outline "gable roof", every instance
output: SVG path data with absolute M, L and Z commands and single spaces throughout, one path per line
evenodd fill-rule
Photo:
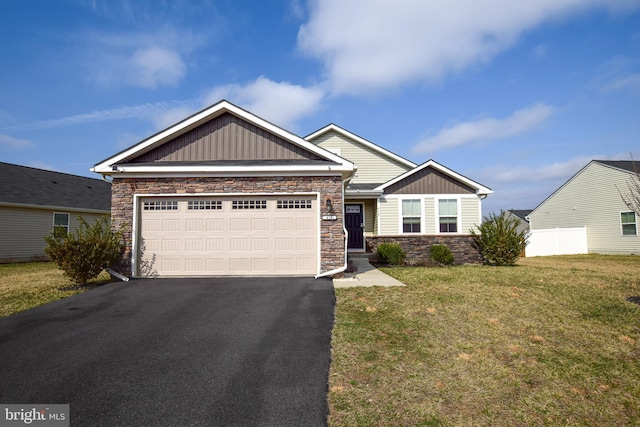
M 67 208 L 94 211 L 109 212 L 111 204 L 111 183 L 102 180 L 23 166 L 0 162 L 0 205 L 11 206 L 36 206 L 54 209 L 62 209 Z
M 104 175 L 138 173 L 219 173 L 228 174 L 288 171 L 300 173 L 305 171 L 320 172 L 334 172 L 353 173 L 354 165 L 347 160 L 309 142 L 298 136 L 275 125 L 225 100 L 223 100 L 134 145 L 96 164 L 91 170 Z M 273 136 L 278 140 L 311 154 L 308 162 L 293 162 L 289 159 L 283 159 L 279 162 L 275 162 L 271 159 L 258 159 L 246 161 L 218 159 L 206 159 L 206 161 L 164 161 L 131 162 L 137 159 L 145 159 L 144 155 L 177 138 L 228 113 Z
M 335 124 L 332 123 L 310 134 L 303 139 L 309 141 L 313 140 L 326 133 L 331 132 L 335 132 L 355 141 L 360 144 L 378 153 L 378 154 L 391 159 L 395 161 L 411 168 L 418 166 L 414 163 L 361 137 Z
M 517 217 L 523 221 L 527 222 L 528 223 L 529 222 L 527 216 L 533 211 L 531 210 L 520 210 L 510 209 L 509 212 Z
M 383 190 L 388 187 L 399 182 L 424 169 L 430 167 L 464 184 L 465 185 L 474 189 L 478 195 L 488 195 L 493 193 L 493 190 L 466 177 L 432 160 L 428 160 L 428 161 L 401 175 L 377 187 L 376 190 Z
M 565 187 L 571 182 L 584 172 L 587 168 L 593 164 L 599 164 L 606 167 L 618 170 L 618 171 L 631 174 L 634 174 L 636 169 L 633 161 L 620 161 L 598 160 L 591 160 L 588 164 L 583 167 L 564 183 L 541 202 L 530 212 L 530 215 L 534 213 L 551 198 Z
M 640 167 L 633 161 L 625 161 L 603 160 L 593 160 L 593 162 L 618 169 L 628 172 L 637 173 L 635 172 L 640 172 Z

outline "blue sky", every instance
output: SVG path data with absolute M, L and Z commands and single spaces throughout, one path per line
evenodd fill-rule
M 417 163 L 432 159 L 496 191 L 484 203 L 484 213 L 506 209 L 532 209 L 591 159 L 640 159 L 640 0 L 466 0 L 438 1 L 392 0 L 175 1 L 149 0 L 31 0 L 0 3 L 0 161 L 95 177 L 89 170 L 95 163 L 224 98 L 303 137 L 332 122 Z

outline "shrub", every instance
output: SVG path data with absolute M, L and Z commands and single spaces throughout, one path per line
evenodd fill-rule
M 518 232 L 517 228 L 520 222 L 517 218 L 507 216 L 507 212 L 501 210 L 500 215 L 491 214 L 487 217 L 484 217 L 482 223 L 478 228 L 478 232 L 471 230 L 471 234 L 473 235 L 483 257 L 485 262 L 490 265 L 503 266 L 510 266 L 516 263 L 521 253 L 526 246 L 529 232 L 526 230 Z
M 403 265 L 405 261 L 406 256 L 405 252 L 399 243 L 380 243 L 377 248 L 377 255 L 380 260 L 385 263 L 392 265 Z
M 454 262 L 454 256 L 452 252 L 448 246 L 441 244 L 433 244 L 429 249 L 429 259 L 440 264 L 445 265 L 452 265 Z
M 116 264 L 120 258 L 124 244 L 122 240 L 122 230 L 111 231 L 109 218 L 105 216 L 96 220 L 94 224 L 90 225 L 80 216 L 79 225 L 75 231 L 64 233 L 54 229 L 45 239 L 47 246 L 44 251 L 76 285 L 84 285 L 91 279 L 97 277 L 103 269 L 108 268 Z

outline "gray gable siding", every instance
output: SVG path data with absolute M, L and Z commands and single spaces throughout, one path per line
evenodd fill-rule
M 229 113 L 225 113 L 161 145 L 127 162 L 134 163 L 177 161 L 224 161 L 259 160 L 322 160 L 319 156 L 304 149 Z
M 476 190 L 443 173 L 430 167 L 427 167 L 385 188 L 385 194 L 475 194 Z
M 101 180 L 17 165 L 0 162 L 0 204 L 49 206 L 50 207 L 63 207 L 84 210 L 95 210 L 109 212 L 111 204 L 111 183 Z

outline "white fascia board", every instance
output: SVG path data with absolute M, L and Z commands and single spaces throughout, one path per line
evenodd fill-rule
M 179 174 L 192 174 L 219 175 L 240 174 L 258 175 L 267 173 L 294 174 L 298 175 L 323 173 L 334 174 L 339 174 L 343 172 L 353 172 L 348 166 L 340 165 L 303 165 L 281 166 L 210 166 L 203 165 L 199 166 L 162 166 L 144 165 L 138 166 L 132 165 L 118 166 L 116 171 L 110 170 L 102 173 L 116 178 L 125 174 L 132 176 L 137 176 L 140 174 L 159 174 L 175 176 Z
M 353 170 L 353 163 L 312 143 L 261 118 L 224 100 L 223 100 L 154 135 L 143 141 L 95 165 L 90 171 L 103 174 L 111 172 L 112 165 L 116 164 L 162 144 L 226 112 L 231 113 L 242 118 L 267 131 L 277 135 L 323 158 L 340 164 Z
M 495 193 L 491 189 L 480 184 L 446 167 L 432 160 L 429 160 L 421 165 L 375 188 L 375 190 L 383 190 L 386 188 L 427 167 L 431 167 L 469 186 L 476 189 L 476 194 L 481 195 L 485 194 L 486 195 Z
M 414 168 L 418 165 L 398 155 L 379 146 L 332 123 L 309 135 L 303 138 L 308 141 L 311 141 L 321 135 L 330 131 L 333 131 L 357 142 L 362 145 L 396 161 L 409 167 Z

